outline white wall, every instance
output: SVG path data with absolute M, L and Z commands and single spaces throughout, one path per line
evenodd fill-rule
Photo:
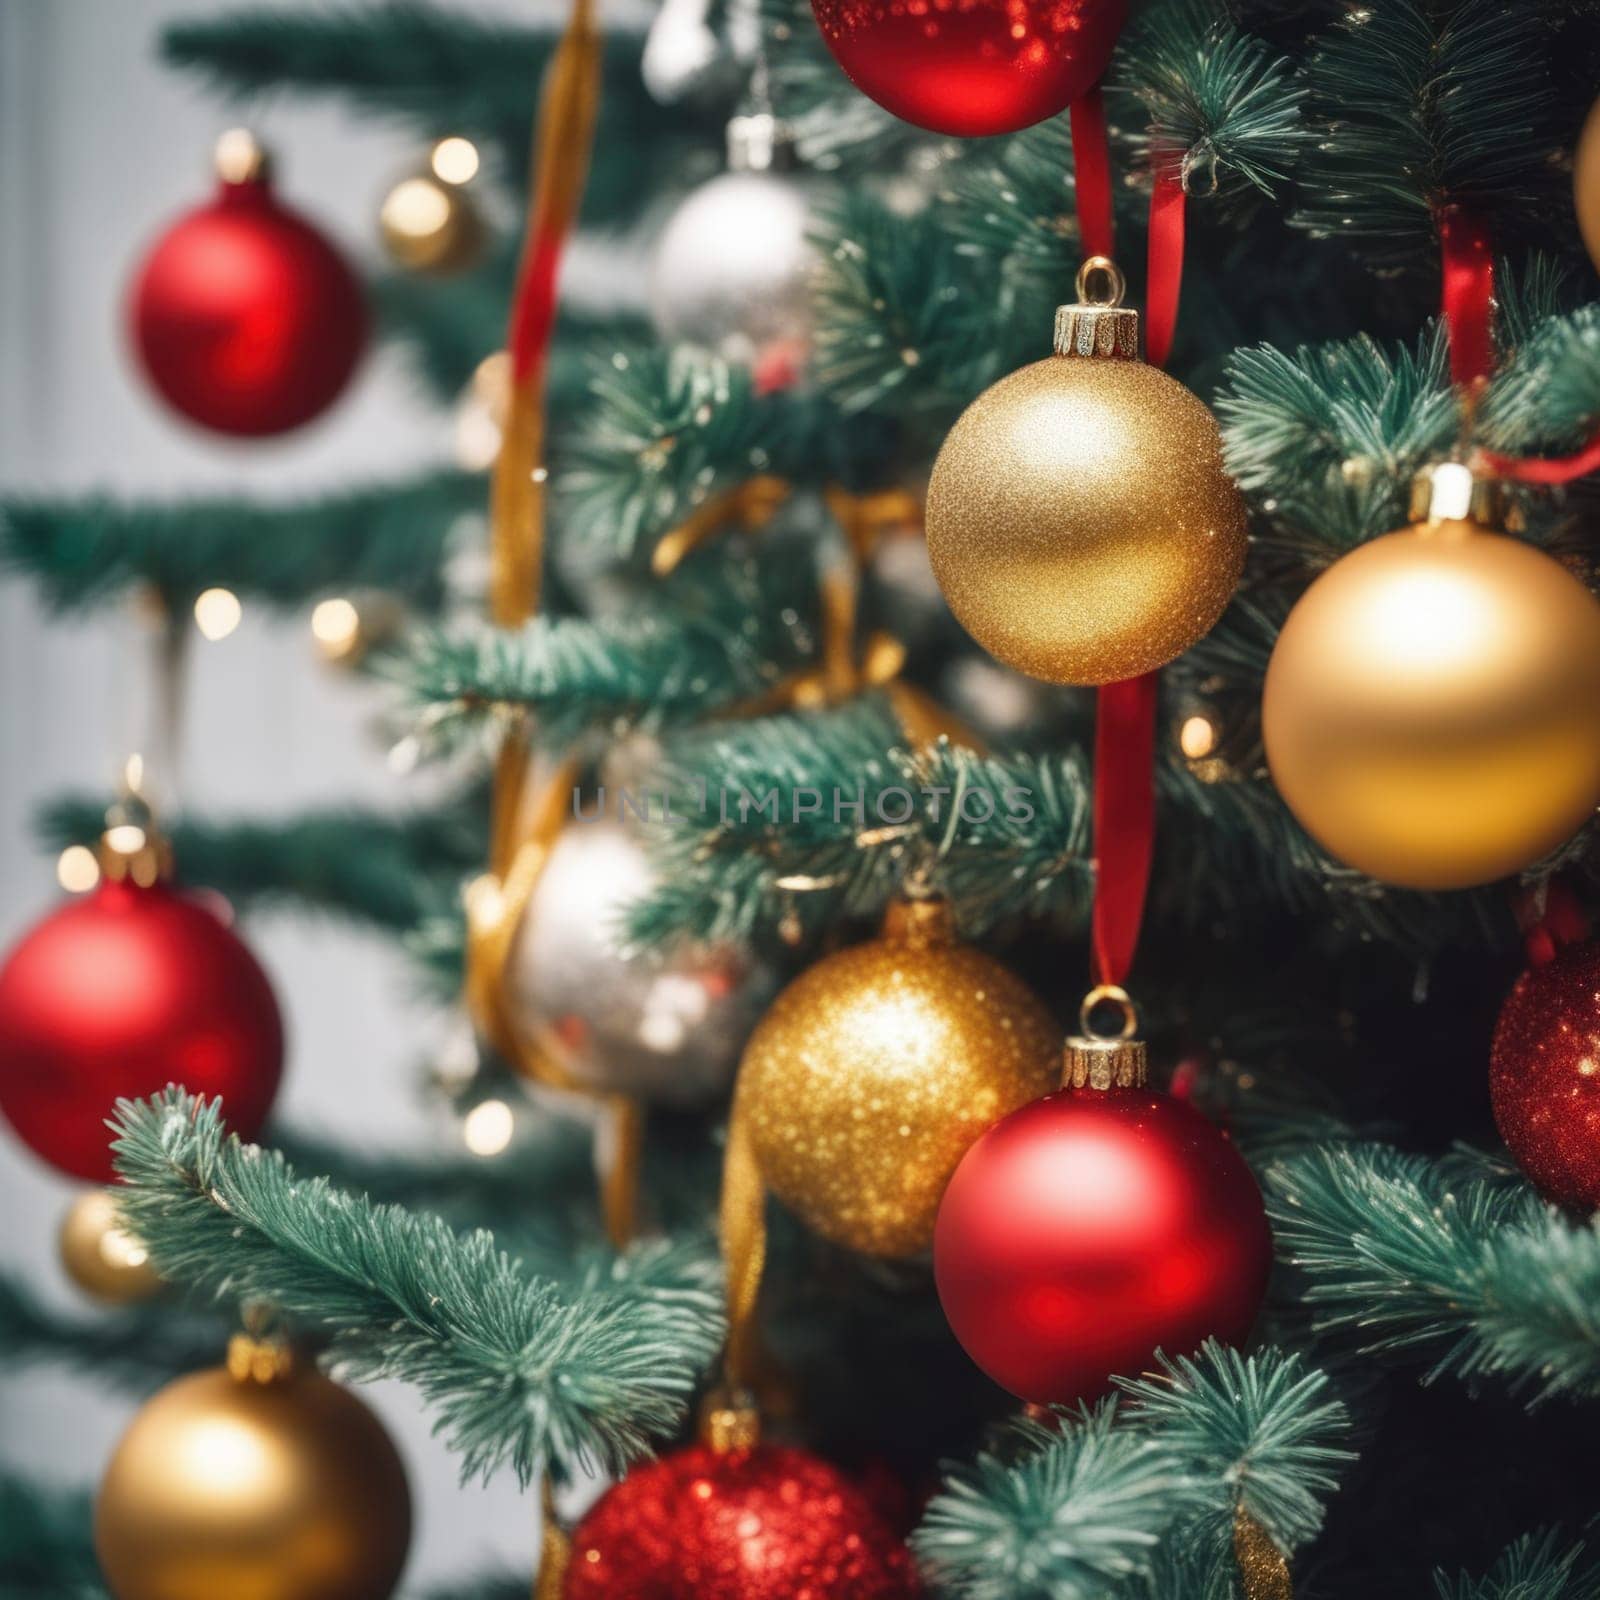
M 330 417 L 281 443 L 230 447 L 186 429 L 153 403 L 124 358 L 118 315 L 129 268 L 162 221 L 206 194 L 210 141 L 239 116 L 154 60 L 155 33 L 164 19 L 222 10 L 215 0 L 0 0 L 0 490 L 94 490 L 156 496 L 240 488 L 270 496 L 404 472 L 449 450 L 448 421 L 425 407 L 397 366 L 380 355 Z M 220 644 L 195 643 L 184 790 L 194 808 L 219 814 L 274 814 L 340 798 L 399 804 L 405 797 L 371 738 L 372 692 L 315 664 L 302 621 L 280 623 L 248 612 L 239 632 Z M 0 582 L 0 944 L 9 945 L 57 896 L 52 865 L 31 843 L 28 820 L 42 796 L 107 785 L 129 736 L 122 680 L 130 669 L 128 630 L 105 618 L 71 624 L 50 620 L 27 585 Z M 443 1019 L 419 1013 L 403 963 L 381 942 L 315 923 L 274 919 L 255 923 L 248 935 L 273 976 L 289 1020 L 292 1053 L 281 1108 L 289 1119 L 375 1146 L 437 1136 L 414 1094 L 421 1040 L 438 1036 Z M 321 103 L 278 98 L 251 119 L 275 148 L 283 190 L 357 254 L 371 257 L 374 207 L 389 180 L 418 156 L 417 143 L 392 128 L 371 128 Z M 465 1491 L 406 1391 L 370 1391 L 409 1460 L 419 1520 L 408 1583 L 481 1569 L 497 1560 L 520 1570 L 531 1563 L 535 1510 L 509 1479 Z M 36 1371 L 0 1373 L 0 1459 L 64 1483 L 91 1483 L 134 1403 L 94 1382 Z M 61 1306 L 82 1309 L 55 1262 L 54 1229 L 72 1189 L 0 1133 L 0 1263 L 26 1274 Z

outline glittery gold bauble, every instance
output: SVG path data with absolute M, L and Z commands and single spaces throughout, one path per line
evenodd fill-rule
M 443 276 L 467 270 L 480 259 L 487 234 L 472 195 L 458 182 L 446 181 L 432 166 L 399 181 L 384 198 L 378 215 L 383 244 L 396 264 L 409 271 Z M 463 143 L 454 140 L 442 142 L 442 146 Z
M 1592 262 L 1600 269 L 1600 102 L 1587 118 L 1578 143 L 1574 171 L 1574 188 L 1577 217 L 1581 233 Z
M 410 1539 L 410 1501 L 404 1470 L 389 1438 L 371 1411 L 342 1388 L 309 1369 L 262 1381 L 220 1368 L 184 1377 L 162 1390 L 141 1409 L 116 1448 L 95 1502 L 95 1546 L 110 1589 L 121 1600 L 382 1600 L 398 1581 Z
M 81 1194 L 65 1213 L 59 1235 L 60 1260 L 70 1279 L 89 1296 L 108 1304 L 129 1304 L 148 1299 L 160 1291 L 163 1282 L 150 1265 L 143 1245 L 123 1228 L 112 1191 L 95 1187 Z
M 1224 470 L 1219 429 L 1208 407 L 1182 385 L 1138 358 L 1137 313 L 1106 303 L 1060 308 L 1055 357 L 1025 367 L 987 389 L 957 420 L 935 462 L 927 499 L 927 543 L 936 577 L 956 618 L 992 656 L 1026 674 L 1055 683 L 1100 684 L 1139 676 L 1168 662 L 1206 635 L 1224 610 L 1242 572 L 1247 537 L 1245 504 Z
M 1483 884 L 1526 868 L 1569 838 L 1600 803 L 1600 603 L 1559 564 L 1526 543 L 1490 532 L 1470 520 L 1449 519 L 1413 526 L 1363 545 L 1323 574 L 1296 605 L 1281 633 L 1266 676 L 1263 738 L 1274 782 L 1299 821 L 1334 857 L 1376 878 L 1407 887 L 1440 891 Z
M 1004 1115 L 1053 1088 L 1059 1076 L 1060 1032 L 1034 994 L 1000 963 L 955 939 L 947 906 L 937 901 L 893 905 L 880 937 L 823 959 L 784 990 L 748 1041 L 740 1069 L 734 1114 L 745 1126 L 766 1185 L 813 1230 L 835 1242 L 875 1256 L 904 1257 L 928 1247 L 944 1187 L 970 1145 Z

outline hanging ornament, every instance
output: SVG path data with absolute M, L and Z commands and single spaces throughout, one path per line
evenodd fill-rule
M 367 1407 L 327 1377 L 292 1364 L 284 1351 L 238 1337 L 230 1349 L 228 1366 L 180 1378 L 148 1400 L 121 1438 L 105 1473 L 95 1505 L 94 1543 L 109 1586 L 118 1600 L 220 1600 L 224 1596 L 266 1600 L 385 1600 L 397 1583 L 410 1541 L 411 1507 L 404 1468 L 385 1430 Z
M 1210 411 L 1185 387 L 1139 358 L 1139 314 L 1121 307 L 1124 280 L 1109 259 L 1095 256 L 1078 273 L 1079 303 L 1058 309 L 1054 357 L 1022 368 L 985 391 L 959 418 L 936 459 L 927 498 L 927 539 L 934 572 L 957 621 L 995 658 L 1033 677 L 1056 683 L 1101 684 L 1133 678 L 1160 667 L 1195 644 L 1217 621 L 1235 588 L 1245 560 L 1247 533 L 1245 504 L 1223 467 L 1220 432 Z
M 164 1284 L 149 1263 L 144 1246 L 123 1227 L 113 1191 L 97 1187 L 82 1193 L 70 1206 L 63 1219 L 58 1241 L 61 1263 L 69 1278 L 89 1296 L 108 1305 L 124 1305 L 146 1300 L 159 1293 Z
M 1600 802 L 1600 604 L 1563 566 L 1528 544 L 1487 530 L 1492 489 L 1460 464 L 1448 462 L 1422 476 L 1415 525 L 1360 546 L 1316 580 L 1294 608 L 1280 634 L 1266 675 L 1262 733 L 1273 782 L 1303 827 L 1337 859 L 1385 882 L 1432 891 L 1480 885 L 1522 870 L 1570 838 Z
M 1067 1040 L 1064 1088 L 1011 1114 L 975 1143 L 949 1184 L 938 1217 L 933 1259 L 940 1300 L 956 1337 L 979 1367 L 1007 1390 L 1029 1401 L 1069 1404 L 1105 1393 L 1113 1376 L 1136 1374 L 1150 1367 L 1158 1349 L 1170 1358 L 1191 1353 L 1210 1337 L 1237 1344 L 1245 1339 L 1262 1302 L 1271 1260 L 1271 1238 L 1260 1192 L 1242 1158 L 1209 1121 L 1183 1101 L 1145 1088 L 1146 1047 L 1134 1036 L 1133 1009 L 1120 989 L 1102 989 L 1084 1002 L 1084 1035 Z M 1089 1013 L 1107 998 L 1124 1007 L 1124 1032 L 1114 1039 L 1090 1034 Z
M 222 434 L 269 436 L 296 428 L 322 413 L 344 389 L 366 344 L 367 316 L 360 288 L 348 265 L 317 227 L 278 201 L 269 182 L 264 154 L 249 134 L 234 129 L 218 142 L 216 161 L 220 184 L 214 199 L 181 217 L 160 238 L 140 266 L 130 299 L 131 335 L 146 374 L 166 401 L 188 418 Z
M 673 105 L 714 91 L 735 66 L 731 53 L 724 51 L 708 19 L 709 0 L 665 0 L 658 10 L 646 34 L 641 60 L 641 77 L 650 96 L 662 105 Z
M 400 180 L 385 197 L 379 211 L 380 234 L 387 251 L 396 264 L 407 271 L 443 276 L 464 272 L 480 261 L 488 234 L 469 186 L 479 167 L 478 150 L 468 139 L 453 137 L 436 142 L 423 169 Z
M 814 258 L 807 237 L 810 203 L 806 185 L 793 172 L 793 146 L 779 123 L 769 114 L 733 118 L 728 127 L 728 171 L 692 191 L 668 220 L 656 247 L 651 273 L 650 300 L 654 321 L 663 338 L 699 344 L 741 364 L 766 367 L 770 374 L 795 366 L 809 343 L 808 283 Z
M 1051 1087 L 1058 1035 L 1045 1008 L 1025 985 L 994 959 L 956 940 L 950 907 L 939 900 L 900 900 L 890 906 L 880 937 L 821 960 L 787 987 L 748 1040 L 740 1070 L 733 1111 L 764 1183 L 813 1230 L 836 1243 L 876 1256 L 903 1257 L 927 1248 L 944 1185 L 972 1142 L 997 1120 Z
M 1126 18 L 1126 0 L 977 0 L 962 6 L 913 5 L 899 0 L 811 0 L 818 25 L 831 53 L 855 86 L 898 118 L 938 133 L 968 137 L 1011 133 L 1059 114 L 1093 86 L 1105 70 Z
M 271 1105 L 281 1073 L 284 1039 L 280 1015 L 269 982 L 247 947 L 204 900 L 179 892 L 158 877 L 159 848 L 143 828 L 112 827 L 102 845 L 100 880 L 92 890 L 53 911 L 18 942 L 0 969 L 0 1110 L 33 1152 L 63 1172 L 102 1184 L 114 1177 L 107 1125 L 118 1097 L 145 1098 L 173 1082 L 223 1104 L 229 1128 L 248 1140 L 258 1132 Z
M 626 1094 L 657 1105 L 698 1106 L 726 1091 L 745 1039 L 771 992 L 770 980 L 756 962 L 730 947 L 690 947 L 663 959 L 624 951 L 623 921 L 630 905 L 650 893 L 659 881 L 636 831 L 611 814 L 591 821 L 568 820 L 553 845 L 522 917 L 502 988 L 511 1024 L 577 1086 L 598 1092 Z
M 1577 147 L 1574 169 L 1574 189 L 1576 210 L 1580 231 L 1591 261 L 1600 269 L 1600 102 L 1586 119 Z
M 1541 964 L 1532 965 L 1515 984 L 1498 1017 L 1490 1055 L 1490 1087 L 1496 1125 L 1513 1157 L 1546 1201 L 1588 1213 L 1600 1208 L 1600 942 L 1590 940 L 1569 946 Z
M 920 1593 L 908 1551 L 868 1498 L 837 1469 L 805 1451 L 755 1443 L 752 1421 L 740 1420 L 727 1438 L 707 1429 L 708 1442 L 679 1450 L 637 1468 L 601 1498 L 573 1533 L 563 1600 L 794 1600 L 910 1600 Z M 748 1412 L 722 1413 L 746 1419 Z

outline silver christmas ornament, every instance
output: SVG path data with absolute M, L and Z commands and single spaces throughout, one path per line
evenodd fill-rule
M 709 0 L 665 0 L 648 29 L 641 60 L 641 76 L 648 92 L 659 103 L 669 106 L 697 93 L 719 74 L 717 69 L 732 64 L 708 21 Z
M 625 1093 L 651 1103 L 680 1107 L 701 1104 L 724 1092 L 731 1083 L 743 1044 L 774 991 L 770 976 L 751 959 L 729 948 L 678 950 L 663 958 L 645 952 L 625 959 L 620 940 L 626 908 L 652 890 L 657 878 L 635 833 L 610 813 L 594 821 L 570 820 L 555 844 L 517 933 L 505 981 L 504 998 L 514 1026 L 578 1083 L 596 1091 Z
M 651 274 L 650 301 L 655 324 L 664 338 L 696 343 L 741 363 L 756 365 L 777 346 L 803 347 L 809 332 L 808 286 L 814 257 L 807 238 L 809 199 L 806 183 L 791 170 L 790 146 L 775 118 L 765 114 L 734 119 L 729 126 L 729 169 L 692 192 L 670 218 L 658 241 Z

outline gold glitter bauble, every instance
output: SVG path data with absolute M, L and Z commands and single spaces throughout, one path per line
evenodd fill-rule
M 935 575 L 956 618 L 992 656 L 1023 673 L 1055 683 L 1100 684 L 1135 677 L 1169 662 L 1207 634 L 1225 608 L 1241 574 L 1247 543 L 1246 506 L 1223 467 L 1220 432 L 1208 407 L 1182 385 L 1126 352 L 1137 347 L 1136 329 L 1109 349 L 1069 350 L 1023 368 L 987 389 L 960 417 L 941 448 L 927 493 L 927 541 Z M 1063 307 L 1060 317 L 1100 308 Z M 1067 323 L 1068 339 L 1082 324 L 1081 316 Z M 1107 309 L 1120 320 L 1134 313 Z
M 82 1291 L 105 1304 L 124 1305 L 146 1300 L 160 1291 L 164 1284 L 149 1263 L 143 1245 L 124 1229 L 112 1191 L 95 1187 L 80 1195 L 65 1213 L 59 1235 L 59 1254 L 65 1272 Z
M 927 1248 L 944 1188 L 969 1146 L 1002 1116 L 1054 1088 L 1059 1077 L 1060 1031 L 1028 987 L 991 957 L 955 940 L 948 908 L 940 902 L 905 902 L 892 906 L 880 938 L 829 956 L 786 987 L 748 1041 L 740 1069 L 734 1113 L 748 1130 L 757 1165 L 767 1186 L 814 1231 L 835 1242 L 872 1255 L 901 1258 Z
M 384 1429 L 363 1403 L 315 1371 L 294 1371 L 269 1381 L 239 1380 L 223 1367 L 182 1378 L 163 1389 L 140 1410 L 116 1448 L 96 1499 L 94 1526 L 95 1546 L 111 1592 L 127 1600 L 386 1600 L 400 1576 L 409 1542 L 411 1512 L 404 1469 Z
M 1462 519 L 1415 525 L 1362 545 L 1322 575 L 1295 606 L 1280 635 L 1266 677 L 1262 730 L 1272 778 L 1301 824 L 1338 859 L 1388 883 L 1433 891 L 1480 885 L 1526 868 L 1572 836 L 1600 802 L 1600 603 L 1558 563 L 1531 546 Z
M 1600 269 L 1600 103 L 1596 104 L 1585 122 L 1577 147 L 1574 171 L 1574 194 L 1578 224 L 1592 262 Z
M 380 207 L 379 226 L 385 248 L 397 265 L 409 271 L 444 276 L 468 270 L 481 258 L 487 234 L 473 199 L 459 185 L 444 181 L 429 170 L 402 179 L 391 189 Z

